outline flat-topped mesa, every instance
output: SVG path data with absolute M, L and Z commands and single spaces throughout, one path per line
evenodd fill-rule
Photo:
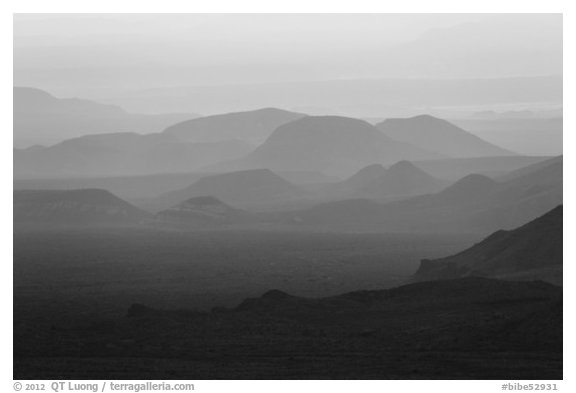
M 108 191 L 101 189 L 79 189 L 75 190 L 17 190 L 13 191 L 14 205 L 14 223 L 27 223 L 78 224 L 84 225 L 95 224 L 119 224 L 138 223 L 150 215 L 146 212 L 117 197 Z

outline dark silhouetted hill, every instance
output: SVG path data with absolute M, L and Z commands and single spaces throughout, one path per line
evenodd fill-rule
M 563 211 L 562 206 L 558 206 L 546 214 L 517 229 L 506 231 L 497 231 L 476 245 L 456 255 L 436 260 L 423 260 L 419 269 L 413 278 L 418 281 L 423 281 L 474 276 L 527 280 L 539 279 L 561 285 L 562 281 L 563 259 Z
M 269 290 L 261 296 L 247 299 L 233 309 L 216 308 L 209 312 L 159 310 L 140 304 L 131 305 L 125 318 L 90 325 L 81 329 L 54 328 L 49 334 L 37 334 L 34 339 L 22 340 L 20 330 L 16 336 L 19 344 L 15 350 L 15 371 L 18 378 L 33 372 L 34 359 L 51 358 L 51 368 L 43 368 L 45 377 L 81 375 L 87 378 L 111 370 L 126 379 L 142 376 L 142 366 L 149 367 L 149 359 L 159 359 L 171 367 L 158 367 L 153 374 L 162 379 L 210 379 L 461 379 L 562 379 L 562 288 L 541 281 L 519 282 L 470 277 L 461 279 L 416 283 L 387 290 L 368 290 L 321 298 L 308 298 L 291 295 L 281 290 Z M 90 359 L 85 359 L 86 348 L 92 348 Z M 115 359 L 131 360 L 109 365 Z

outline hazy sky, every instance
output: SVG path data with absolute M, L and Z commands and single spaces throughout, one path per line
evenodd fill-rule
M 444 78 L 558 75 L 562 73 L 562 19 L 560 14 L 63 14 L 21 14 L 14 17 L 15 84 L 66 90 L 73 86 L 78 90 L 99 88 L 144 88 L 188 85 L 393 77 Z

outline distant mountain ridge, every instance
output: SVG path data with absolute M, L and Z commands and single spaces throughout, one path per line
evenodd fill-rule
M 115 133 L 111 134 L 88 135 L 66 140 L 53 146 L 33 149 L 14 149 L 14 176 L 18 178 L 36 179 L 41 178 L 88 177 L 144 175 L 163 173 L 191 172 L 201 167 L 225 160 L 241 157 L 253 150 L 253 146 L 244 142 L 236 140 L 210 143 L 186 143 L 166 134 L 152 134 L 144 135 L 133 133 Z
M 182 141 L 193 142 L 218 142 L 228 140 L 242 140 L 257 144 L 262 143 L 278 127 L 282 125 L 301 118 L 308 115 L 287 111 L 275 108 L 264 108 L 258 110 L 232 113 L 218 114 L 185 121 L 171 126 L 165 129 L 164 133 L 175 137 Z
M 306 192 L 268 169 L 254 169 L 213 175 L 202 178 L 186 188 L 169 192 L 157 198 L 158 206 L 172 206 L 194 197 L 210 196 L 235 207 L 249 207 L 269 205 L 307 196 Z
M 375 231 L 458 232 L 464 231 L 485 233 L 500 229 L 512 229 L 540 216 L 556 206 L 563 203 L 562 159 L 551 161 L 535 170 L 505 182 L 499 182 L 482 175 L 469 175 L 439 192 L 386 203 L 378 203 L 368 198 L 343 200 L 338 202 L 323 203 L 294 213 L 293 220 L 301 225 L 346 229 Z
M 427 116 L 419 116 L 408 119 L 392 119 L 378 124 L 382 131 L 362 120 L 338 116 L 313 116 L 272 108 L 264 108 L 258 110 L 214 115 L 178 122 L 164 129 L 163 133 L 139 134 L 146 127 L 124 132 L 105 133 L 99 129 L 97 135 L 91 134 L 69 139 L 53 146 L 14 150 L 14 175 L 18 178 L 34 179 L 43 178 L 125 176 L 201 171 L 206 172 L 228 172 L 249 169 L 265 168 L 284 173 L 312 172 L 325 174 L 329 177 L 347 177 L 371 164 L 391 165 L 401 160 L 418 161 L 434 160 L 461 155 L 470 143 L 483 154 L 494 155 L 495 147 L 443 120 Z M 98 117 L 129 115 L 118 107 L 102 105 L 84 100 L 59 100 L 42 91 L 15 88 L 15 96 L 21 102 L 30 102 L 26 113 L 15 107 L 15 113 L 22 113 L 24 119 L 41 119 L 47 112 L 78 116 L 88 112 Z M 463 148 L 439 153 L 433 148 L 439 144 L 449 146 L 455 144 Z M 398 128 L 410 131 L 397 133 Z M 500 149 L 501 154 L 512 154 Z M 421 128 L 427 128 L 423 135 Z M 477 156 L 467 153 L 463 156 Z
M 519 170 L 533 164 L 545 161 L 553 157 L 545 156 L 494 156 L 490 157 L 454 158 L 434 160 L 413 161 L 413 164 L 431 175 L 440 179 L 451 181 L 455 181 L 471 174 L 479 174 L 488 176 L 494 178 L 499 178 L 507 175 L 513 171 Z
M 455 158 L 495 156 L 508 156 L 516 154 L 492 144 L 468 132 L 445 120 L 428 115 L 420 115 L 409 118 L 402 118 L 388 119 L 376 125 L 384 134 L 396 140 L 408 143 L 418 147 L 423 148 L 441 155 Z
M 74 98 L 59 99 L 47 92 L 40 89 L 28 87 L 13 87 L 14 113 L 21 113 L 31 112 L 36 113 L 54 113 L 68 114 L 69 112 L 95 114 L 103 116 L 112 115 L 126 115 L 127 113 L 121 108 L 114 105 L 102 104 L 92 101 L 84 99 Z
M 371 184 L 364 187 L 359 191 L 362 195 L 369 196 L 373 198 L 381 198 L 389 196 L 408 196 L 426 194 L 439 191 L 446 183 L 434 177 L 417 167 L 409 161 L 400 161 L 386 170 L 380 178 L 374 180 Z
M 89 134 L 119 132 L 134 132 L 145 133 L 158 132 L 175 123 L 199 116 L 189 113 L 180 113 L 153 115 L 135 114 L 129 113 L 117 106 L 103 104 L 88 100 L 75 98 L 63 99 L 57 98 L 42 90 L 29 87 L 15 87 L 13 89 L 14 139 L 15 145 L 51 145 L 66 139 L 78 137 Z
M 408 161 L 400 161 L 387 168 L 379 164 L 374 164 L 364 167 L 348 178 L 339 182 L 331 183 L 316 187 L 320 197 L 330 200 L 335 200 L 349 198 L 360 198 L 381 200 L 392 197 L 397 198 L 431 193 L 439 190 L 447 183 L 432 176 Z
M 461 179 L 457 182 L 451 185 L 437 194 L 436 199 L 439 200 L 443 200 L 444 204 L 454 203 L 461 204 L 469 201 L 473 202 L 481 197 L 486 196 L 498 191 L 502 187 L 499 183 L 486 176 L 477 174 L 471 174 Z
M 380 164 L 372 164 L 361 169 L 351 176 L 339 182 L 324 185 L 320 190 L 321 193 L 331 198 L 336 198 L 355 197 L 358 193 L 361 190 L 377 181 L 386 173 L 387 169 Z
M 34 179 L 42 178 L 123 176 L 186 172 L 196 171 L 219 163 L 241 158 L 250 153 L 255 147 L 253 143 L 260 142 L 271 134 L 277 126 L 307 115 L 271 108 L 265 108 L 260 110 L 209 116 L 178 123 L 165 129 L 162 133 L 140 134 L 146 127 L 135 129 L 139 132 L 121 132 L 90 134 L 68 139 L 48 147 L 39 146 L 32 149 L 14 149 L 14 175 L 19 178 Z M 25 119 L 42 119 L 42 114 L 26 113 L 22 115 Z M 118 107 L 105 108 L 116 113 L 125 113 Z M 34 93 L 34 97 L 49 97 L 47 93 Z M 53 99 L 55 107 L 62 106 L 62 100 Z M 30 101 L 42 101 L 42 98 L 35 98 Z M 15 133 L 19 132 L 15 127 Z
M 308 116 L 278 127 L 265 142 L 244 158 L 228 163 L 224 163 L 221 167 L 230 169 L 267 168 L 276 171 L 289 171 L 312 170 L 338 176 L 348 176 L 368 165 L 376 163 L 387 165 L 403 160 L 441 158 L 439 155 L 411 145 L 394 140 L 384 135 L 373 126 L 362 120 L 337 116 Z
M 505 181 L 511 181 L 519 178 L 532 179 L 534 175 L 538 176 L 546 183 L 562 182 L 563 173 L 562 169 L 563 163 L 563 156 L 558 156 L 529 165 L 508 173 L 505 175 L 498 178 L 498 180 Z

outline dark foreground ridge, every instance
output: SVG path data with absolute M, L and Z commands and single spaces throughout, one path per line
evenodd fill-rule
M 517 282 L 471 277 L 462 279 L 417 283 L 386 290 L 352 292 L 337 296 L 316 299 L 293 296 L 278 290 L 272 290 L 259 297 L 248 299 L 233 309 L 217 308 L 209 312 L 157 310 L 143 305 L 133 305 L 126 316 L 118 320 L 94 322 L 83 328 L 72 329 L 55 326 L 39 335 L 31 342 L 22 342 L 16 331 L 14 378 L 67 378 L 170 379 L 515 379 L 562 379 L 562 288 L 541 281 Z
M 475 276 L 521 280 L 530 280 L 539 279 L 562 286 L 563 268 L 563 207 L 559 206 L 542 216 L 516 229 L 509 231 L 500 230 L 494 233 L 481 242 L 466 250 L 453 256 L 436 260 L 423 260 L 419 269 L 414 277 L 414 281 L 421 281 Z

